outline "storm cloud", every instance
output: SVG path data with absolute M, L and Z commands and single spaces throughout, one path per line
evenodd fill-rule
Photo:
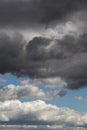
M 0 36 L 0 73 L 2 74 L 6 73 L 10 73 L 14 74 L 18 76 L 28 76 L 29 78 L 36 79 L 41 79 L 43 83 L 43 84 L 50 81 L 51 80 L 45 81 L 47 80 L 46 78 L 53 80 L 56 78 L 62 79 L 61 80 L 64 86 L 68 86 L 66 87 L 73 89 L 77 89 L 83 87 L 87 85 L 87 63 L 86 59 L 87 55 L 87 44 L 86 46 L 87 40 L 87 35 L 86 33 L 76 38 L 73 36 L 68 35 L 63 37 L 62 39 L 50 39 L 43 37 L 36 37 L 34 38 L 26 44 L 25 40 L 23 38 L 20 34 L 16 33 L 15 35 L 11 36 L 1 33 Z
M 0 32 L 0 73 L 3 74 L 7 73 L 11 73 L 17 76 L 27 76 L 32 79 L 34 79 L 41 80 L 42 84 L 46 86 L 61 86 L 65 88 L 76 89 L 84 87 L 87 85 L 87 63 L 86 59 L 87 55 L 87 29 L 86 25 L 87 21 L 86 17 L 87 15 L 86 10 L 87 12 L 87 1 L 85 0 L 72 0 L 74 1 L 68 0 L 25 0 L 27 1 L 21 0 L 16 1 L 12 0 L 1 0 L 0 3 L 0 28 L 4 29 L 4 33 Z M 45 34 L 37 36 L 34 35 L 28 42 L 24 40 L 24 38 L 21 33 L 19 33 L 17 33 L 9 35 L 9 31 L 5 29 L 7 29 L 13 29 L 13 33 L 17 28 L 20 30 L 19 32 L 24 28 L 22 31 L 26 32 L 26 25 L 29 30 L 30 27 L 34 31 L 35 28 L 35 32 L 40 29 L 40 28 L 46 30 L 43 32 L 47 34 Z M 56 31 L 56 37 L 52 36 L 49 37 L 45 36 L 51 34 L 51 30 Z M 54 79 L 62 79 L 57 81 L 59 82 L 54 83 Z M 58 33 L 63 34 L 61 38 L 57 37 L 60 34 Z M 45 27 L 44 29 L 43 25 L 50 25 Z M 50 23 L 54 23 L 55 27 L 55 28 L 52 26 L 54 25 Z M 79 35 L 76 34 L 78 33 Z
M 1 0 L 0 3 L 0 25 L 1 27 L 6 26 L 17 26 L 17 27 L 21 26 L 21 27 L 25 26 L 29 26 L 35 24 L 46 24 L 46 25 L 52 22 L 56 21 L 60 21 L 67 18 L 69 15 L 75 12 L 83 10 L 86 10 L 87 5 L 87 1 L 85 0 L 53 0 L 21 0 Z
M 54 77 L 62 77 L 65 81 L 69 83 L 69 88 L 75 89 L 81 87 L 83 87 L 87 85 L 87 71 L 86 73 L 87 67 L 86 68 L 87 64 L 86 60 L 87 52 L 87 44 L 86 46 L 87 40 L 87 34 L 83 34 L 82 36 L 81 34 L 79 38 L 74 38 L 73 36 L 69 36 L 69 35 L 64 37 L 64 38 L 60 40 L 48 41 L 48 39 L 39 38 L 35 38 L 28 44 L 27 49 L 28 60 L 33 61 L 30 63 L 35 63 L 33 64 L 32 65 L 31 73 L 32 75 L 30 76 L 35 76 L 38 78 L 43 77 L 41 78 Z M 42 43 L 41 41 L 42 39 Z M 34 74 L 36 75 L 33 75 Z

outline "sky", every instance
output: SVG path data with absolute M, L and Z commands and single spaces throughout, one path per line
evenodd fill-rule
M 87 0 L 25 0 L 0 0 L 0 129 L 21 129 L 28 130 L 26 129 L 37 130 L 87 130 L 87 60 L 86 62 L 87 56 Z

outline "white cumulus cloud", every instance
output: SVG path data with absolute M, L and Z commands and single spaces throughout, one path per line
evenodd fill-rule
M 45 127 L 49 129 L 50 128 L 54 128 L 54 129 L 59 127 L 61 130 L 68 127 L 71 129 L 69 130 L 74 130 L 72 129 L 73 127 L 77 130 L 81 128 L 83 128 L 82 130 L 87 126 L 87 115 L 85 112 L 84 114 L 68 108 L 66 107 L 58 107 L 55 105 L 49 104 L 45 104 L 47 103 L 41 100 L 39 100 L 28 102 L 21 102 L 18 100 L 12 100 L 14 101 L 10 101 L 0 102 L 0 121 L 8 121 L 6 122 L 10 123 L 10 121 L 14 121 L 20 124 L 23 123 L 28 122 L 28 124 L 32 124 L 33 126 L 37 126 L 38 129 L 40 126 L 44 126 L 41 128 L 45 128 Z

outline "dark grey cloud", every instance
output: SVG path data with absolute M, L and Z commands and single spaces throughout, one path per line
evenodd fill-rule
M 67 92 L 65 90 L 62 90 L 58 93 L 56 94 L 61 96 L 61 97 L 65 96 Z
M 32 62 L 31 63 L 30 72 L 28 68 L 28 72 L 31 77 L 41 78 L 52 77 L 62 77 L 67 83 L 68 81 L 68 87 L 72 89 L 76 89 L 80 87 L 83 87 L 87 85 L 87 71 L 86 73 L 87 67 L 87 63 L 86 59 L 87 55 L 87 44 L 86 46 L 87 38 L 87 34 L 83 34 L 78 38 L 74 38 L 73 36 L 69 36 L 69 35 L 64 37 L 63 39 L 59 40 L 50 41 L 49 39 L 41 38 L 35 38 L 31 41 L 29 43 L 27 46 L 27 59 Z M 52 46 L 49 45 L 53 44 L 52 45 Z M 42 43 L 41 41 L 42 39 Z
M 83 9 L 87 9 L 86 8 L 87 1 L 85 0 L 81 1 L 83 0 L 73 0 L 75 1 L 67 0 L 50 0 L 52 1 L 48 0 L 41 0 L 40 3 L 40 7 L 42 4 L 42 9 L 44 13 L 41 15 L 43 16 L 41 20 L 43 21 L 41 22 L 47 22 L 48 23 L 55 20 L 60 20 L 67 17 L 68 15 L 74 13 L 72 12 L 78 11 Z
M 49 77 L 62 77 L 67 82 L 69 82 L 69 87 L 73 89 L 75 89 L 81 87 L 85 85 L 86 87 L 87 83 L 87 71 L 86 73 L 87 65 L 86 59 L 87 53 L 87 44 L 86 46 L 87 38 L 87 34 L 83 34 L 78 38 L 74 38 L 73 36 L 69 36 L 69 35 L 64 37 L 63 39 L 54 41 L 53 46 L 47 50 L 47 47 L 50 46 L 51 42 L 53 42 L 53 41 L 49 41 L 47 45 L 46 42 L 42 37 L 42 44 L 41 46 L 41 41 L 39 45 L 39 40 L 41 40 L 41 39 L 41 38 L 35 38 L 31 41 L 30 42 L 27 47 L 27 56 L 29 61 L 30 59 L 32 66 L 32 68 L 30 72 L 28 70 L 29 74 L 32 72 L 31 74 L 33 74 L 30 76 L 34 76 L 40 78 L 40 77 L 44 78 Z M 46 40 L 48 40 L 47 38 Z M 43 43 L 44 41 L 45 43 Z M 33 75 L 34 74 L 36 75 Z
M 0 25 L 3 26 L 21 26 L 25 26 L 33 24 L 47 24 L 56 20 L 62 21 L 61 20 L 66 18 L 66 17 L 74 12 L 82 10 L 85 10 L 87 6 L 87 1 L 85 0 L 53 0 L 21 0 L 5 0 L 1 0 L 0 3 Z
M 77 38 L 68 35 L 59 40 L 55 39 L 55 40 L 48 39 L 44 37 L 38 37 L 34 38 L 26 45 L 24 40 L 22 36 L 19 34 L 18 33 L 13 36 L 9 36 L 6 34 L 1 33 L 0 36 L 0 73 L 2 74 L 6 73 L 10 73 L 14 74 L 18 76 L 27 76 L 34 79 L 35 78 L 42 79 L 59 77 L 65 81 L 68 85 L 68 88 L 75 89 L 77 89 L 83 87 L 87 85 L 87 60 L 86 62 L 87 54 L 87 44 L 86 46 L 87 38 L 87 34 L 84 34 L 80 36 Z
M 2 73 L 9 72 L 14 70 L 14 72 L 18 71 L 18 69 L 20 66 L 21 63 L 22 65 L 22 60 L 24 59 L 21 59 L 23 54 L 23 46 L 25 45 L 22 45 L 26 42 L 23 41 L 22 35 L 18 34 L 20 33 L 15 33 L 13 37 L 11 37 L 4 33 L 0 33 L 0 62 L 1 60 L 0 65 L 0 72 Z

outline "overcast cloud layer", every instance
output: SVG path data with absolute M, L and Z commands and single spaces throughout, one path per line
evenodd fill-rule
M 23 26 L 27 24 L 28 26 L 32 24 L 49 24 L 50 22 L 57 21 L 55 20 L 61 21 L 61 19 L 66 19 L 68 16 L 77 11 L 84 10 L 85 10 L 87 5 L 87 1 L 85 0 L 65 0 L 67 1 L 63 0 L 24 0 L 26 1 L 22 0 L 1 0 L 0 3 L 0 16 L 1 14 L 0 24 L 1 26 L 16 25 L 18 26 L 21 25 Z

